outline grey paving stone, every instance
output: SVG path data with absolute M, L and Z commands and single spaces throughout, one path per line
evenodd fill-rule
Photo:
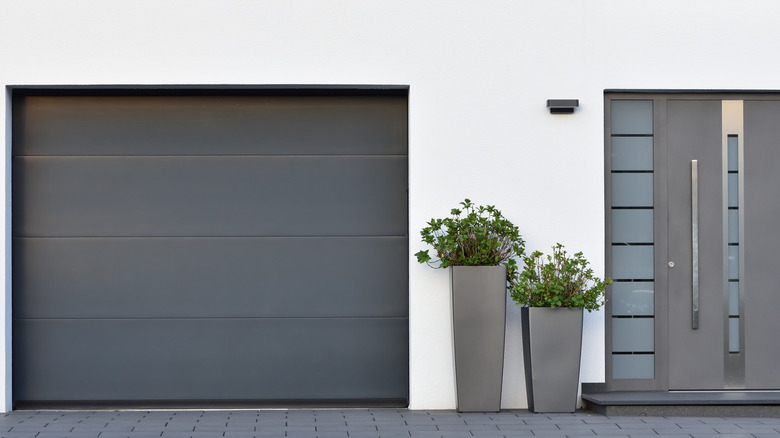
M 222 433 L 226 430 L 226 426 L 203 426 L 197 425 L 193 427 L 193 432 L 211 432 L 209 433 L 218 432 Z M 253 429 L 252 432 L 254 431 Z
M 441 438 L 445 432 L 439 431 L 410 431 L 410 436 L 414 438 L 437 438 L 435 437 Z M 468 435 L 471 436 L 471 434 Z
M 42 431 L 37 434 L 36 437 L 45 438 L 96 438 L 100 435 L 98 432 L 78 433 L 56 432 Z
M 717 433 L 722 434 L 746 434 L 765 433 L 773 430 L 771 429 L 756 427 L 722 427 L 716 426 L 714 429 Z
M 481 425 L 445 424 L 437 424 L 438 430 L 443 431 L 448 431 L 446 430 L 455 431 L 461 430 L 478 431 L 495 431 L 499 430 L 497 426 L 488 424 Z
M 519 431 L 505 431 L 505 435 L 504 436 L 508 438 L 513 437 L 522 437 L 533 436 L 533 434 L 528 431 L 521 431 L 517 430 Z M 531 434 L 530 435 L 525 433 L 527 432 Z
M 496 427 L 500 430 L 504 431 L 523 430 L 530 430 L 537 427 L 540 429 L 548 428 L 551 429 L 560 430 L 554 425 L 528 425 L 523 423 L 513 424 L 508 423 L 504 424 L 497 424 Z
M 589 437 L 593 437 L 594 435 L 581 434 L 580 435 L 579 432 L 572 434 L 567 434 L 567 438 L 576 438 Z M 605 435 L 611 438 L 629 438 L 629 434 L 623 433 L 619 434 L 615 434 Z M 601 434 L 597 434 L 594 436 L 602 436 Z
M 27 432 L 34 431 L 39 432 L 43 429 L 45 425 L 25 424 L 20 424 L 10 428 L 12 429 L 8 432 Z
M 261 427 L 284 427 L 288 424 L 287 423 L 286 421 L 278 422 L 260 421 L 256 423 L 256 427 L 260 428 Z
M 284 434 L 286 428 L 284 427 L 262 427 L 258 426 L 255 430 L 254 434 L 261 433 L 279 433 Z
M 551 437 L 566 437 L 566 432 L 559 430 L 552 430 L 544 429 L 546 430 L 542 430 L 536 431 L 537 430 L 532 431 L 534 436 Z
M 591 424 L 579 423 L 554 423 L 562 430 L 567 430 L 588 429 L 619 430 L 619 428 L 616 424 L 608 423 Z
M 405 418 L 404 421 L 406 424 L 413 425 L 421 424 L 422 425 L 435 424 L 436 422 L 430 417 L 420 417 L 416 418 Z M 462 421 L 464 420 L 459 420 Z
M 134 429 L 137 424 L 132 425 L 116 424 L 109 424 L 102 430 L 106 431 L 117 432 L 130 432 Z
M 163 438 L 213 438 L 216 436 L 222 437 L 222 432 L 217 435 L 213 432 L 195 432 L 173 431 L 169 431 L 167 432 L 163 432 L 160 436 Z
M 72 429 L 73 432 L 82 432 L 97 431 L 101 431 L 106 430 L 107 425 L 103 424 L 76 424 Z
M 229 431 L 244 432 L 248 433 L 253 432 L 256 430 L 256 426 L 247 424 L 248 425 L 229 425 L 223 428 L 224 431 Z M 197 431 L 197 427 L 196 425 L 196 429 Z
M 694 438 L 756 438 L 752 436 L 754 435 L 748 434 L 700 434 L 694 433 L 690 435 Z
M 496 438 L 505 437 L 507 432 L 503 431 L 496 430 L 492 431 L 472 431 L 472 435 L 477 438 Z M 528 433 L 524 435 L 511 435 L 514 436 L 532 436 L 532 434 L 529 430 Z
M 319 432 L 327 432 L 334 431 L 332 432 L 354 430 L 353 428 L 345 425 L 341 425 L 335 424 L 331 425 L 325 424 L 326 425 L 317 424 L 314 429 Z M 376 427 L 366 426 L 361 426 L 368 430 L 376 430 Z
M 561 418 L 549 418 L 548 422 L 549 421 L 556 424 L 563 425 L 569 424 L 574 425 L 581 425 L 585 423 L 581 417 L 563 417 Z
M 620 429 L 592 429 L 592 431 L 595 435 L 600 436 L 610 437 L 610 438 L 628 435 L 631 433 L 630 430 Z
M 470 432 L 466 431 L 445 431 L 441 432 L 441 437 L 444 438 L 472 438 L 473 436 Z M 414 432 L 412 432 L 412 436 L 414 436 Z
M 348 428 L 351 430 L 360 431 L 377 431 L 377 425 L 372 423 L 365 423 L 351 424 L 352 423 L 348 424 Z
M 284 432 L 276 432 L 260 431 L 256 431 L 253 436 L 256 437 L 282 437 L 286 436 Z
M 690 438 L 689 434 L 685 433 L 685 431 L 680 429 L 681 430 L 673 430 L 675 431 L 669 430 L 668 432 L 662 433 L 657 433 L 656 431 L 657 435 L 655 436 L 661 435 L 665 438 L 672 437 L 686 437 Z
M 414 419 L 408 420 L 401 418 L 390 419 L 388 418 L 383 418 L 379 419 L 375 419 L 371 421 L 367 421 L 366 423 L 370 423 L 376 425 L 397 425 L 416 424 L 425 422 L 424 420 Z M 432 421 L 429 420 L 426 422 L 432 424 Z M 351 424 L 356 422 L 348 422 Z
M 411 430 L 420 431 L 433 431 L 437 430 L 435 424 L 428 425 L 377 425 L 377 430 L 380 432 L 396 432 L 398 431 L 407 432 Z
M 289 438 L 349 438 L 346 432 L 341 433 L 337 432 L 324 432 L 320 433 L 314 432 L 288 432 L 286 436 Z
M 644 432 L 629 433 L 630 438 L 649 438 L 653 437 L 658 438 L 659 436 L 658 434 L 642 431 Z M 683 433 L 673 434 L 663 435 L 664 438 L 691 438 L 691 436 Z
M 311 425 L 312 426 L 306 425 L 299 425 L 294 423 L 292 424 L 288 424 L 288 425 L 285 429 L 285 431 L 289 433 L 294 432 L 316 432 L 316 430 L 315 426 Z
M 475 425 L 488 424 L 493 424 L 495 421 L 480 421 L 466 420 L 455 417 L 451 418 L 443 419 L 434 419 L 432 423 L 439 425 L 449 425 L 458 426 L 462 427 L 469 424 Z
M 592 438 L 597 435 L 593 434 L 593 432 L 587 433 L 587 431 L 567 431 L 566 433 L 566 437 L 569 438 Z M 610 436 L 610 438 L 619 438 L 620 436 L 621 435 L 617 435 L 613 436 Z M 629 435 L 625 434 L 621 436 L 627 437 Z
M 555 424 L 503 424 L 498 426 L 500 430 L 518 430 L 529 429 L 535 431 L 551 430 L 555 431 L 556 430 L 560 431 L 561 429 Z

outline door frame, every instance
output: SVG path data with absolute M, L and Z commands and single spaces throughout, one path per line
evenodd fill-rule
M 614 304 L 610 287 L 607 292 L 607 299 L 605 307 L 605 384 L 607 391 L 662 391 L 670 389 L 669 374 L 669 301 L 668 296 L 669 278 L 667 266 L 668 259 L 668 221 L 658 218 L 668 218 L 667 197 L 668 189 L 666 113 L 665 102 L 670 99 L 747 100 L 780 100 L 780 91 L 694 90 L 634 90 L 606 89 L 604 93 L 604 99 L 605 225 L 605 254 L 606 276 L 612 277 L 612 162 L 612 118 L 611 114 L 612 102 L 618 100 L 651 100 L 653 104 L 653 172 L 653 220 L 654 252 L 653 256 L 654 270 L 654 364 L 655 370 L 653 379 L 613 379 L 612 353 L 613 345 L 612 317 Z
M 18 105 L 18 99 L 29 96 L 112 96 L 116 95 L 131 96 L 208 96 L 212 95 L 227 96 L 251 96 L 255 95 L 272 96 L 280 95 L 285 96 L 406 96 L 408 113 L 410 85 L 325 84 L 203 84 L 193 85 L 169 84 L 69 85 L 17 85 L 6 85 L 7 109 L 7 159 L 8 165 L 7 174 L 8 200 L 9 212 L 15 202 L 10 192 L 11 182 L 11 148 L 15 123 L 12 116 L 14 105 Z M 13 391 L 14 369 L 11 357 L 14 336 L 11 332 L 13 317 L 13 310 L 10 301 L 13 291 L 13 280 L 10 265 L 12 258 L 12 221 L 9 216 L 7 220 L 7 244 L 6 249 L 8 264 L 6 268 L 6 304 L 5 391 L 5 399 L 7 410 L 11 410 L 14 406 Z M 410 399 L 410 386 L 407 385 L 405 403 L 408 404 Z M 410 330 L 405 342 L 409 343 L 412 335 Z M 408 177 L 408 149 L 406 168 Z M 408 320 L 409 302 L 406 306 Z M 410 200 L 407 195 L 407 207 Z

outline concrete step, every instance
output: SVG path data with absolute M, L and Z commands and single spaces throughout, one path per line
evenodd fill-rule
M 583 388 L 582 396 L 586 409 L 608 416 L 706 416 L 729 417 L 780 417 L 780 391 L 631 391 L 599 392 Z

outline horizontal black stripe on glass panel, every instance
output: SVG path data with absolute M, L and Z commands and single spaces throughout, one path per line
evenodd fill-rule
M 611 208 L 614 210 L 653 210 L 655 206 L 612 206 Z
M 655 134 L 611 134 L 612 139 L 613 138 L 620 137 L 648 137 L 652 138 Z
M 654 315 L 612 315 L 612 318 L 621 319 L 650 319 L 654 318 Z
M 653 246 L 655 242 L 612 242 L 612 246 Z
M 616 174 L 651 174 L 655 171 L 651 170 L 612 170 L 611 173 Z
M 656 281 L 651 278 L 613 278 L 612 281 L 614 283 L 648 283 L 654 281 Z
M 612 278 L 613 282 L 652 282 L 655 280 L 653 279 L 628 279 Z
M 613 351 L 612 354 L 615 355 L 652 355 L 655 353 L 652 351 L 645 351 L 625 352 Z

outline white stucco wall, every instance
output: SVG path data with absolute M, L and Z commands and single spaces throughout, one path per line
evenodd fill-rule
M 605 89 L 780 89 L 780 60 L 775 53 L 780 43 L 780 4 L 774 0 L 727 1 L 723 0 L 592 0 L 381 1 L 377 0 L 6 0 L 0 1 L 0 85 L 140 84 L 409 84 L 410 284 L 410 392 L 412 409 L 447 409 L 455 407 L 448 273 L 416 264 L 412 254 L 421 248 L 417 232 L 429 218 L 443 216 L 465 196 L 481 204 L 495 204 L 520 227 L 530 249 L 547 249 L 556 240 L 589 256 L 598 272 L 603 272 L 603 93 Z M 6 206 L 0 243 L 6 250 L 0 254 L 1 315 L 0 340 L 6 340 L 0 351 L 0 410 L 10 410 L 10 240 L 8 187 L 10 136 L 7 92 L 1 120 L 5 141 L 2 204 Z M 525 408 L 518 310 L 510 309 L 503 406 L 507 408 Z M 604 381 L 603 313 L 586 314 L 582 381 Z M 573 115 L 553 116 L 545 110 L 545 100 L 552 98 L 580 99 L 581 108 Z

